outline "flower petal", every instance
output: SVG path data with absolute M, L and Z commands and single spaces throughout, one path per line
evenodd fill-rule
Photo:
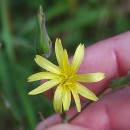
M 95 94 L 84 86 L 79 83 L 76 84 L 76 89 L 79 94 L 84 97 L 94 101 L 97 101 L 98 99 Z
M 61 42 L 61 40 L 57 38 L 55 44 L 55 52 L 58 63 L 61 68 L 62 68 L 63 64 L 63 59 L 62 61 L 63 57 L 63 48 Z
M 66 49 L 64 49 L 63 56 L 63 68 L 65 72 L 66 73 L 70 73 L 70 66 L 68 58 L 68 55 Z
M 38 65 L 46 70 L 57 74 L 61 74 L 61 69 L 57 66 L 52 63 L 43 57 L 39 55 L 36 55 L 35 61 Z
M 73 59 L 71 66 L 74 73 L 77 72 L 77 71 L 79 68 L 82 62 L 84 54 L 84 45 L 80 44 L 77 48 L 75 53 Z
M 79 113 L 81 111 L 81 107 L 80 100 L 79 96 L 75 88 L 74 87 L 76 86 L 71 87 L 73 86 L 71 86 L 69 87 L 71 91 L 74 98 L 77 110 Z
M 75 77 L 77 77 L 77 81 L 84 82 L 96 82 L 100 81 L 105 78 L 104 73 L 89 73 L 85 74 L 80 74 Z
M 64 86 L 60 85 L 59 85 L 56 90 L 54 94 L 54 98 L 53 102 L 55 111 L 59 113 L 62 113 L 62 102 L 64 91 Z
M 64 90 L 63 103 L 64 111 L 68 111 L 69 107 L 70 107 L 71 97 L 71 93 L 69 88 L 68 87 L 67 85 Z
M 35 89 L 28 93 L 30 95 L 35 95 L 46 91 L 50 89 L 61 82 L 60 81 L 59 79 L 54 79 L 49 81 L 48 81 L 44 83 Z
M 59 78 L 59 75 L 49 72 L 38 72 L 40 73 L 36 73 L 32 75 L 28 78 L 28 82 L 30 82 L 44 79 L 55 79 Z

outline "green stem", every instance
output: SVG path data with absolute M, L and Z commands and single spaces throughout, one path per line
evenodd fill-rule
M 87 108 L 85 107 L 87 107 L 92 103 L 94 102 L 92 101 L 90 101 L 86 103 L 82 108 L 80 113 L 77 113 L 68 120 L 68 122 L 70 122 L 74 119 L 82 112 Z M 99 96 L 109 88 L 107 87 L 103 89 L 98 95 Z
M 2 22 L 2 38 L 5 44 L 7 53 L 9 58 L 12 59 L 14 58 L 13 45 L 11 33 L 11 29 L 10 25 L 9 16 L 8 5 L 7 0 L 1 0 L 0 3 L 1 16 Z
M 67 116 L 66 112 L 62 112 L 64 113 L 60 114 L 62 123 L 68 123 Z

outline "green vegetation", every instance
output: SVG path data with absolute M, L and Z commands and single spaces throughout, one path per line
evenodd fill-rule
M 68 49 L 70 54 L 72 54 L 74 49 L 80 42 L 85 44 L 86 46 L 98 41 L 129 30 L 130 28 L 130 10 L 129 6 L 130 2 L 129 0 L 78 0 L 33 0 L 35 1 L 30 0 L 26 1 L 22 0 L 1 0 L 0 3 L 0 130 L 21 130 L 19 129 L 27 130 L 33 130 L 36 125 L 40 120 L 39 111 L 46 117 L 54 113 L 51 101 L 41 94 L 36 96 L 28 96 L 28 92 L 40 83 L 27 83 L 27 77 L 31 75 L 35 72 L 39 71 L 33 59 L 36 53 L 36 25 L 37 27 L 36 19 L 37 11 L 41 3 L 46 17 L 46 25 L 48 33 L 53 45 L 57 37 L 61 39 L 64 46 Z M 53 53 L 50 58 L 55 62 Z

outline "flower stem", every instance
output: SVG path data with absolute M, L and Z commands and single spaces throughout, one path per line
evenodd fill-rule
M 90 101 L 86 103 L 82 108 L 80 113 L 77 113 L 68 120 L 68 122 L 70 122 L 74 119 L 82 112 L 83 112 L 84 109 L 92 103 L 94 102 L 92 101 Z M 107 87 L 103 89 L 98 95 L 99 96 L 109 88 Z
M 66 112 L 62 112 L 64 113 L 60 114 L 62 124 L 63 123 L 68 123 L 67 116 Z

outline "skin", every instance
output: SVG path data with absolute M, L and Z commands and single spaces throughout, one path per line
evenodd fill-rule
M 56 114 L 39 123 L 36 128 L 36 130 L 130 130 L 130 88 L 128 85 L 126 88 L 120 89 L 116 91 L 112 91 L 110 90 L 101 96 L 100 96 L 98 101 L 94 102 L 76 117 L 73 121 L 68 124 L 64 124 L 60 123 L 60 119 L 59 115 Z M 97 83 L 85 84 L 84 85 L 91 90 L 96 94 L 98 94 L 101 90 L 105 88 L 110 80 L 114 78 L 122 76 L 127 74 L 130 69 L 130 32 L 127 32 L 120 35 L 99 42 L 91 46 L 86 48 L 85 55 L 82 64 L 80 68 L 79 73 L 96 72 L 104 72 L 106 77 L 105 78 L 105 79 Z M 68 117 L 70 117 L 76 112 L 75 107 L 70 109 L 68 113 Z M 49 96 L 50 97 L 52 97 L 52 91 L 50 91 L 45 94 Z M 82 102 L 86 101 L 86 99 L 82 99 Z

